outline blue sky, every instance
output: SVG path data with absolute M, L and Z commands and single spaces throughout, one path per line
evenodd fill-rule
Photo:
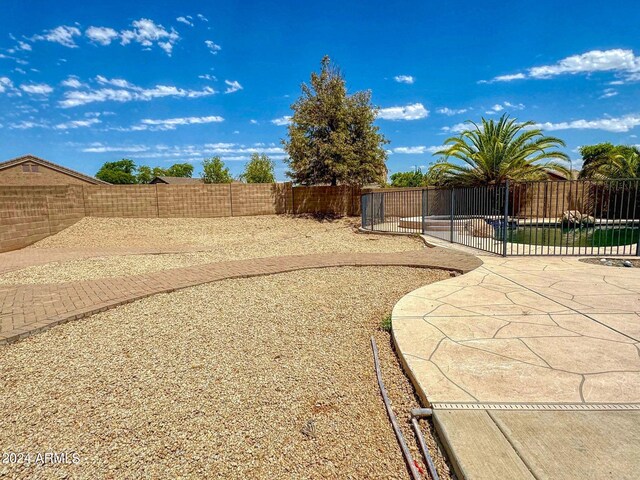
M 570 157 L 578 159 L 577 146 L 601 142 L 640 144 L 640 40 L 638 33 L 640 3 L 632 1 L 444 2 L 421 1 L 261 2 L 126 1 L 104 2 L 46 2 L 4 2 L 0 25 L 0 143 L 2 161 L 28 152 L 92 175 L 103 162 L 128 157 L 140 164 L 165 166 L 184 161 L 193 162 L 199 172 L 201 159 L 219 154 L 235 174 L 239 174 L 252 151 L 265 152 L 277 161 L 277 178 L 285 180 L 280 141 L 286 134 L 286 116 L 301 87 L 326 53 L 342 68 L 350 91 L 371 89 L 374 103 L 382 109 L 377 122 L 390 142 L 388 164 L 390 173 L 432 163 L 432 152 L 466 120 L 500 116 L 504 111 L 522 120 L 534 120 L 549 133 L 565 140 Z

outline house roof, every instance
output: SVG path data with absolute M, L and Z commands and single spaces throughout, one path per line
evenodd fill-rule
M 98 179 L 48 161 L 30 154 L 28 154 L 4 162 L 0 162 L 0 170 L 4 169 L 27 162 L 35 163 L 67 175 L 95 184 L 112 185 L 109 183 Z
M 178 184 L 192 184 L 203 183 L 203 180 L 199 178 L 182 177 L 162 176 L 157 176 L 152 179 L 150 183 Z

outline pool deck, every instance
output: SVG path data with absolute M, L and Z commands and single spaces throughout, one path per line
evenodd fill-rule
M 460 478 L 481 479 L 525 479 L 640 478 L 640 269 L 610 267 L 583 263 L 574 257 L 502 258 L 490 255 L 480 257 L 484 265 L 466 274 L 417 289 L 399 300 L 392 313 L 393 333 L 398 352 L 424 403 L 432 407 L 437 429 Z

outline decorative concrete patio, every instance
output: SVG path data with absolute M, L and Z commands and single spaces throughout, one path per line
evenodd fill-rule
M 415 290 L 399 301 L 393 310 L 393 332 L 398 349 L 423 401 L 434 408 L 436 423 L 460 475 L 466 478 L 639 478 L 640 472 L 640 270 L 585 264 L 574 258 L 505 258 L 482 256 L 483 266 L 467 274 Z

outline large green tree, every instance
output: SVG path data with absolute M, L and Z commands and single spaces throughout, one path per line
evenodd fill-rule
M 396 172 L 390 176 L 391 183 L 389 184 L 393 187 L 415 187 L 426 186 L 427 175 L 424 174 L 420 169 L 416 168 L 415 170 L 406 172 Z
M 634 146 L 618 145 L 614 145 L 610 143 L 602 143 L 598 144 L 580 147 L 580 151 L 583 161 L 583 165 L 580 174 L 580 178 L 596 178 L 600 179 L 627 178 L 640 178 L 640 149 Z
M 112 184 L 133 184 L 137 183 L 135 172 L 136 172 L 136 165 L 131 159 L 122 159 L 114 162 L 105 162 L 96 174 L 96 178 Z
M 224 164 L 220 157 L 215 156 L 210 159 L 205 159 L 203 162 L 203 170 L 202 177 L 205 183 L 211 183 L 215 184 L 226 183 L 231 183 L 233 180 L 229 170 Z
M 338 68 L 333 65 L 327 55 L 321 61 L 321 71 L 311 73 L 310 85 L 302 84 L 302 96 L 292 105 L 293 112 L 288 129 L 289 139 L 282 142 L 289 157 L 287 161 L 290 170 L 286 173 L 295 183 L 307 185 L 312 184 L 363 184 L 375 182 L 384 182 L 386 175 L 386 152 L 383 146 L 387 141 L 374 123 L 378 111 L 371 103 L 371 92 L 363 91 L 348 95 L 345 80 Z
M 446 185 L 466 186 L 500 184 L 508 179 L 515 181 L 540 180 L 548 177 L 548 172 L 552 170 L 560 173 L 569 174 L 567 163 L 570 157 L 558 148 L 566 145 L 558 138 L 547 136 L 531 122 L 521 123 L 505 114 L 498 121 L 482 119 L 481 125 L 468 121 L 469 129 L 463 131 L 459 136 L 449 138 L 444 142 L 447 147 L 433 154 L 444 156 L 441 160 L 430 167 L 430 175 Z
M 188 178 L 192 177 L 194 169 L 193 165 L 189 163 L 178 163 L 169 167 L 166 171 L 166 176 L 179 177 L 188 177 Z
M 275 175 L 274 173 L 275 163 L 265 154 L 252 153 L 250 160 L 245 166 L 245 170 L 240 176 L 241 180 L 247 183 L 275 183 Z

